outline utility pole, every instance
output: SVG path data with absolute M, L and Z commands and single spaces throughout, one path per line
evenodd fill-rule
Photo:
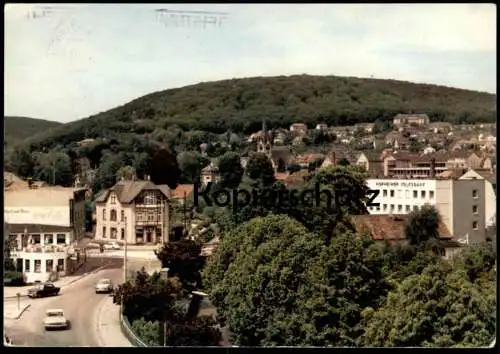
M 127 219 L 125 215 L 124 220 L 125 239 L 124 246 L 124 258 L 123 263 L 124 261 L 123 270 L 124 268 L 123 274 L 123 278 L 124 278 L 123 282 L 126 283 L 127 281 L 127 242 L 128 244 L 126 228 L 127 224 Z

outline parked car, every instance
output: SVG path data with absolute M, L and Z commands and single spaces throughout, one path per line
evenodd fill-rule
M 95 290 L 96 294 L 101 293 L 109 293 L 113 291 L 113 285 L 110 279 L 104 278 L 105 279 L 100 279 L 96 285 Z
M 53 296 L 58 295 L 60 291 L 60 287 L 56 287 L 54 284 L 50 283 L 46 283 L 44 284 L 39 284 L 32 288 L 28 290 L 28 296 L 31 298 L 37 298 L 49 296 Z
M 121 245 L 117 242 L 113 242 L 112 245 L 111 243 L 112 249 L 116 250 L 120 250 L 121 249 Z
M 54 329 L 69 329 L 70 325 L 70 323 L 66 318 L 62 309 L 50 309 L 46 311 L 46 315 L 44 321 L 43 320 L 44 328 L 45 330 Z

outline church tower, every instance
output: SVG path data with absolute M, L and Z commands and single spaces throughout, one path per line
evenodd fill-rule
M 265 121 L 264 119 L 262 122 L 262 129 L 259 133 L 259 135 L 257 143 L 257 152 L 265 153 L 268 157 L 271 153 L 272 143 L 270 134 L 267 130 L 267 129 Z

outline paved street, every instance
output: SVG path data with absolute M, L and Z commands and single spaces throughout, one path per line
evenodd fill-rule
M 4 318 L 6 332 L 16 345 L 31 346 L 71 346 L 75 347 L 82 346 L 103 346 L 102 341 L 99 337 L 97 320 L 103 300 L 107 295 L 95 294 L 94 286 L 100 278 L 109 278 L 116 284 L 122 281 L 122 260 L 118 259 L 105 259 L 106 268 L 96 273 L 92 273 L 68 286 L 63 287 L 60 296 L 30 300 L 31 305 L 18 320 Z M 64 331 L 45 331 L 42 324 L 45 311 L 50 308 L 60 308 L 64 310 L 66 316 L 71 323 L 71 329 Z M 17 299 L 5 299 L 4 304 L 10 301 L 17 305 Z

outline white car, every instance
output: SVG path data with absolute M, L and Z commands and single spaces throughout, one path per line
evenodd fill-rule
M 96 294 L 101 293 L 111 293 L 113 290 L 113 285 L 110 279 L 103 278 L 105 279 L 100 279 L 96 285 L 95 290 Z
M 112 242 L 114 243 L 105 244 L 104 247 L 105 250 L 120 250 L 121 248 L 120 244 L 116 243 L 118 242 Z
M 43 322 L 45 330 L 54 329 L 69 329 L 70 325 L 70 323 L 66 318 L 62 309 L 50 309 L 46 311 L 46 316 Z

